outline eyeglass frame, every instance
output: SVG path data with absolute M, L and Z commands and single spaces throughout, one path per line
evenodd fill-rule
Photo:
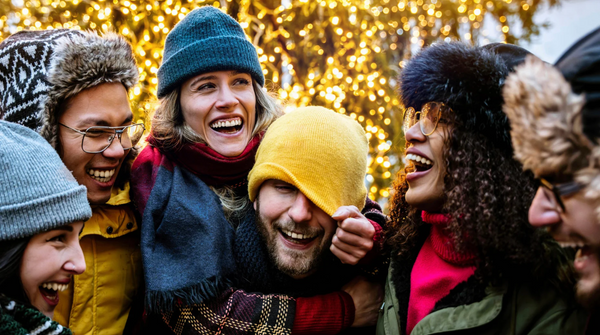
M 82 137 L 81 146 L 82 150 L 86 153 L 92 154 L 96 154 L 101 153 L 107 150 L 111 146 L 113 142 L 115 137 L 119 137 L 119 142 L 125 151 L 129 150 L 134 147 L 137 143 L 132 143 L 132 146 L 129 148 L 124 148 L 122 144 L 122 135 L 126 129 L 135 126 L 141 126 L 143 130 L 142 129 L 142 134 L 146 129 L 144 124 L 140 122 L 126 126 L 113 127 L 105 126 L 95 126 L 89 127 L 84 131 L 79 130 L 68 126 L 62 123 L 57 123 L 62 126 L 78 133 L 84 137 Z M 115 132 L 110 139 L 108 144 L 105 148 L 100 151 L 95 151 L 91 152 L 84 149 L 83 144 L 88 130 L 93 129 L 91 128 L 98 129 L 114 130 Z
M 552 184 L 547 180 L 541 177 L 536 179 L 539 183 L 539 186 L 551 191 L 554 196 L 556 203 L 559 205 L 563 212 L 566 212 L 566 208 L 561 198 L 562 197 L 571 195 L 585 188 L 585 185 L 580 183 L 576 181 L 572 181 L 558 184 Z
M 429 136 L 434 133 L 441 119 L 441 107 L 445 107 L 448 111 L 453 111 L 451 107 L 447 106 L 445 103 L 441 102 L 433 101 L 429 101 L 422 106 L 424 106 L 431 103 L 435 103 L 440 104 L 440 108 L 438 110 L 439 115 L 432 131 L 428 133 L 425 133 L 420 123 L 421 119 L 419 117 L 419 121 L 412 125 L 411 127 L 418 123 L 419 123 L 419 127 L 421 132 L 424 136 Z M 421 111 L 416 111 L 415 107 L 410 107 L 406 109 L 405 110 L 403 114 L 402 123 L 404 126 L 404 122 L 407 112 L 412 109 L 415 113 L 415 119 L 418 114 L 422 114 L 422 111 L 423 107 L 421 107 Z M 403 128 L 403 130 L 406 136 L 406 132 L 411 128 L 409 128 L 405 130 Z

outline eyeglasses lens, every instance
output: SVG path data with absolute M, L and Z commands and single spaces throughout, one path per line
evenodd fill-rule
M 416 123 L 416 112 L 414 108 L 413 107 L 409 107 L 405 112 L 403 122 L 403 131 L 405 135 L 411 127 Z
M 421 116 L 420 125 L 422 133 L 426 135 L 430 135 L 434 132 L 436 128 L 441 114 L 440 109 L 441 105 L 435 102 L 431 102 L 424 105 L 421 111 Z
M 107 149 L 113 141 L 115 136 L 117 136 L 117 130 L 103 127 L 91 127 L 87 129 L 83 138 L 83 151 L 91 153 L 98 153 Z M 121 145 L 124 150 L 131 149 L 140 139 L 145 129 L 140 125 L 135 124 L 124 128 L 121 134 Z

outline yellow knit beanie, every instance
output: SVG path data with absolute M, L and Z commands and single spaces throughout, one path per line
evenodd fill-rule
M 354 119 L 325 108 L 312 106 L 300 108 L 281 117 L 270 126 L 257 151 L 255 164 L 249 175 L 249 199 L 254 201 L 263 182 L 270 179 L 278 179 L 295 186 L 310 200 L 329 215 L 333 215 L 340 206 L 353 205 L 362 210 L 366 199 L 366 188 L 364 182 L 367 166 L 368 142 L 363 128 Z

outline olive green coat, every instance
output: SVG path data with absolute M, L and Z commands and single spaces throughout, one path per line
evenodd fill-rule
M 536 291 L 542 294 L 536 294 L 532 288 L 522 284 L 506 285 L 499 287 L 487 287 L 485 297 L 481 301 L 466 305 L 438 310 L 428 315 L 416 325 L 410 335 L 421 335 L 451 333 L 455 335 L 464 334 L 476 334 L 480 335 L 493 334 L 521 335 L 526 334 L 566 334 L 570 335 L 583 334 L 588 314 L 584 310 L 570 306 L 549 283 L 540 283 Z M 403 334 L 405 325 L 401 325 L 398 313 L 398 302 L 395 289 L 391 277 L 391 263 L 385 288 L 384 303 L 381 308 L 377 326 L 377 335 L 386 335 Z

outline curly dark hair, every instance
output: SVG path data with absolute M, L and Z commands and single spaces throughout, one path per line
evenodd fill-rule
M 560 281 L 569 285 L 574 284 L 569 269 L 562 273 L 556 270 L 557 264 L 569 264 L 564 254 L 545 232 L 531 226 L 528 222 L 528 210 L 536 191 L 533 175 L 523 171 L 520 163 L 513 159 L 512 149 L 499 146 L 482 134 L 471 131 L 454 115 L 448 115 L 450 121 L 443 147 L 443 158 L 446 168 L 444 183 L 445 200 L 442 211 L 451 217 L 448 229 L 454 237 L 456 247 L 460 251 L 468 250 L 477 253 L 476 274 L 480 280 L 495 282 L 504 278 L 514 278 L 524 279 L 527 273 L 532 278 L 539 278 L 553 272 Z M 403 260 L 409 257 L 426 231 L 420 216 L 420 211 L 407 203 L 405 197 L 408 187 L 405 174 L 412 168 L 408 166 L 404 171 L 400 172 L 394 184 L 390 207 L 391 222 L 387 226 L 387 243 L 393 257 Z

